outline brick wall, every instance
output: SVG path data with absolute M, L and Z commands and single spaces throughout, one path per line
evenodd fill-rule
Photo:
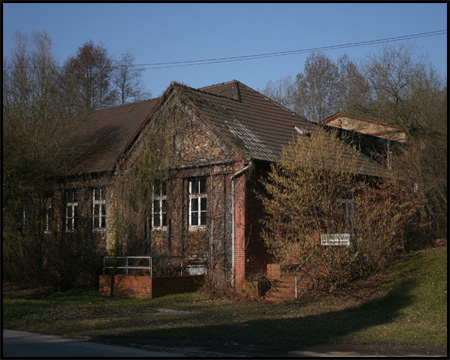
M 137 276 L 115 275 L 116 276 L 108 275 L 100 275 L 99 280 L 99 291 L 101 296 L 117 296 L 121 297 L 144 298 L 153 298 L 152 282 L 153 278 L 148 276 Z
M 173 255 L 206 257 L 210 262 L 210 269 L 219 270 L 222 276 L 231 278 L 232 248 L 232 217 L 235 216 L 235 283 L 238 288 L 245 288 L 245 278 L 252 274 L 266 274 L 266 266 L 270 258 L 260 235 L 262 211 L 261 205 L 253 192 L 258 186 L 259 174 L 253 179 L 247 172 L 235 178 L 234 215 L 232 211 L 231 176 L 246 166 L 238 154 L 228 144 L 217 138 L 217 135 L 206 126 L 196 121 L 194 114 L 183 112 L 183 106 L 177 105 L 173 115 L 182 126 L 174 135 L 175 151 L 176 155 L 171 161 L 171 169 L 169 174 L 167 194 L 167 214 L 169 227 L 162 229 L 151 229 L 149 239 L 149 255 Z M 189 179 L 198 177 L 206 177 L 207 199 L 207 226 L 189 229 Z
M 174 112 L 183 128 L 175 134 L 176 155 L 171 161 L 171 169 L 169 176 L 167 194 L 167 215 L 170 226 L 163 230 L 154 228 L 151 232 L 150 251 L 152 255 L 173 255 L 206 257 L 212 262 L 212 266 L 216 268 L 216 259 L 221 268 L 228 268 L 228 264 L 231 260 L 231 206 L 230 195 L 231 185 L 230 176 L 234 171 L 235 153 L 220 140 L 214 132 L 206 126 L 197 123 L 192 114 L 186 114 L 180 105 Z M 189 181 L 193 178 L 205 178 L 207 194 L 207 226 L 189 228 Z
M 276 264 L 272 263 L 274 264 L 267 264 L 267 276 L 270 280 L 274 280 L 282 278 L 281 277 L 281 266 L 280 264 Z
M 170 294 L 193 292 L 197 291 L 204 283 L 204 276 L 200 275 L 196 276 L 191 275 L 189 276 L 165 277 L 153 277 L 153 297 L 157 297 L 164 296 Z
M 100 275 L 99 280 L 99 291 L 101 296 L 114 296 L 136 298 L 146 298 L 150 299 L 155 297 L 159 297 L 171 294 L 190 292 L 194 292 L 202 286 L 204 280 L 204 276 L 188 276 L 166 277 L 135 276 L 117 275 Z
M 243 174 L 235 178 L 235 184 L 234 211 L 235 215 L 234 222 L 235 231 L 234 236 L 235 242 L 234 246 L 235 254 L 234 271 L 235 287 L 238 289 L 245 289 L 246 263 L 246 228 L 247 224 L 246 217 L 246 190 L 247 174 Z M 244 164 L 236 164 L 235 171 L 236 172 L 244 168 Z

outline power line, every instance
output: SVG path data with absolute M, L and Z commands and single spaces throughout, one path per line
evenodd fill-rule
M 447 34 L 447 29 L 434 31 L 380 39 L 335 45 L 320 47 L 278 52 L 250 55 L 230 57 L 207 59 L 194 60 L 171 62 L 165 62 L 145 64 L 134 64 L 129 67 L 141 68 L 143 70 L 153 70 L 182 67 L 205 65 L 230 62 L 253 60 L 275 57 L 294 55 L 306 53 L 310 53 L 320 51 L 325 51 L 348 48 L 372 45 L 384 43 L 409 40 L 419 38 L 437 36 Z M 111 67 L 120 67 L 120 65 L 114 65 Z M 56 68 L 64 68 L 61 66 L 57 66 Z M 50 67 L 49 65 L 42 68 Z
M 145 67 L 149 66 L 148 70 L 190 66 L 194 66 L 237 61 L 252 60 L 272 57 L 285 56 L 320 51 L 324 51 L 371 45 L 389 42 L 401 41 L 425 37 L 443 35 L 447 33 L 447 30 L 438 30 L 429 32 L 407 35 L 374 40 L 351 43 L 321 47 L 272 53 L 222 58 L 198 60 L 174 62 L 157 63 L 134 65 L 138 67 Z

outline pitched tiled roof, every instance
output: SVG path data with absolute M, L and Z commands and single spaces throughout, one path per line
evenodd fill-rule
M 249 159 L 272 161 L 277 161 L 280 156 L 282 147 L 294 139 L 295 131 L 294 126 L 301 127 L 309 131 L 315 126 L 301 117 L 241 83 L 235 80 L 230 82 L 202 88 L 197 91 L 203 101 L 199 106 L 207 115 L 212 123 L 226 136 L 232 139 L 234 143 L 244 151 Z M 222 94 L 227 94 L 233 97 L 222 96 Z
M 68 140 L 70 151 L 74 153 L 73 165 L 69 173 L 76 174 L 91 172 L 99 172 L 112 170 L 116 160 L 126 148 L 126 146 L 130 140 L 136 133 L 151 111 L 158 102 L 158 98 L 145 101 L 104 109 L 81 115 L 75 116 L 70 122 L 72 129 Z
M 308 121 L 238 81 L 234 80 L 229 82 L 196 89 L 191 88 L 181 84 L 173 83 L 161 98 L 140 102 L 98 111 L 79 117 L 77 121 L 84 124 L 81 133 L 73 140 L 99 139 L 98 145 L 77 163 L 74 172 L 111 170 L 119 157 L 133 140 L 139 136 L 141 129 L 158 106 L 164 106 L 165 101 L 170 98 L 167 94 L 172 91 L 174 96 L 180 96 L 197 109 L 202 119 L 210 124 L 221 138 L 228 142 L 249 160 L 278 161 L 280 157 L 282 148 L 290 143 L 297 134 L 295 126 L 307 133 L 317 130 L 317 125 Z M 368 175 L 380 175 L 386 171 L 381 166 L 366 157 L 362 157 L 360 163 L 361 173 Z
M 190 96 L 201 110 L 216 127 L 220 131 L 246 153 L 249 159 L 271 161 L 278 161 L 283 147 L 287 146 L 297 135 L 296 127 L 305 133 L 312 133 L 318 129 L 318 125 L 310 122 L 236 80 L 195 90 L 189 88 L 191 95 L 194 91 L 197 96 Z M 366 156 L 362 155 L 357 165 L 361 174 L 375 176 L 386 176 L 386 169 Z M 348 153 L 343 155 L 350 157 L 350 147 Z

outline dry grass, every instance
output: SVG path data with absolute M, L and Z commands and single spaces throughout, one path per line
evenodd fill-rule
M 417 253 L 398 262 L 391 270 L 377 276 L 354 284 L 338 294 L 325 296 L 305 298 L 295 302 L 276 305 L 258 301 L 230 299 L 212 299 L 203 294 L 180 294 L 149 300 L 100 297 L 97 289 L 51 293 L 46 289 L 33 290 L 4 287 L 3 328 L 87 338 L 103 342 L 128 343 L 164 346 L 184 346 L 220 349 L 226 344 L 236 351 L 253 346 L 264 351 L 335 344 L 395 344 L 405 346 L 445 347 L 447 342 L 447 256 L 446 247 Z M 161 311 L 167 309 L 175 311 Z

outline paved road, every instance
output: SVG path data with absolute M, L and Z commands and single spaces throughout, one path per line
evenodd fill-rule
M 71 357 L 120 357 L 124 358 L 133 357 L 183 357 L 186 355 L 174 353 L 143 350 L 129 347 L 110 345 L 66 339 L 58 336 L 43 335 L 25 332 L 8 330 L 3 330 L 3 343 L 2 358 L 7 357 L 43 357 L 47 358 L 54 357 L 58 358 Z
M 169 348 L 143 345 L 147 349 L 138 349 L 139 344 L 129 344 L 130 346 L 119 346 L 67 339 L 57 336 L 42 335 L 19 331 L 3 330 L 3 346 L 2 357 L 20 357 L 24 358 L 35 357 L 54 358 L 77 357 L 108 357 L 187 357 L 200 358 L 207 357 L 211 358 L 218 357 L 224 358 L 229 357 L 297 357 L 301 358 L 322 357 L 356 357 L 360 358 L 369 357 L 419 357 L 423 358 L 442 357 L 447 358 L 446 352 L 433 352 L 429 353 L 422 351 L 409 351 L 405 353 L 391 353 L 386 349 L 382 351 L 366 348 L 350 350 L 338 347 L 309 350 L 300 350 L 277 354 L 257 354 L 246 351 L 241 354 L 231 354 L 195 349 L 174 349 L 175 353 Z

